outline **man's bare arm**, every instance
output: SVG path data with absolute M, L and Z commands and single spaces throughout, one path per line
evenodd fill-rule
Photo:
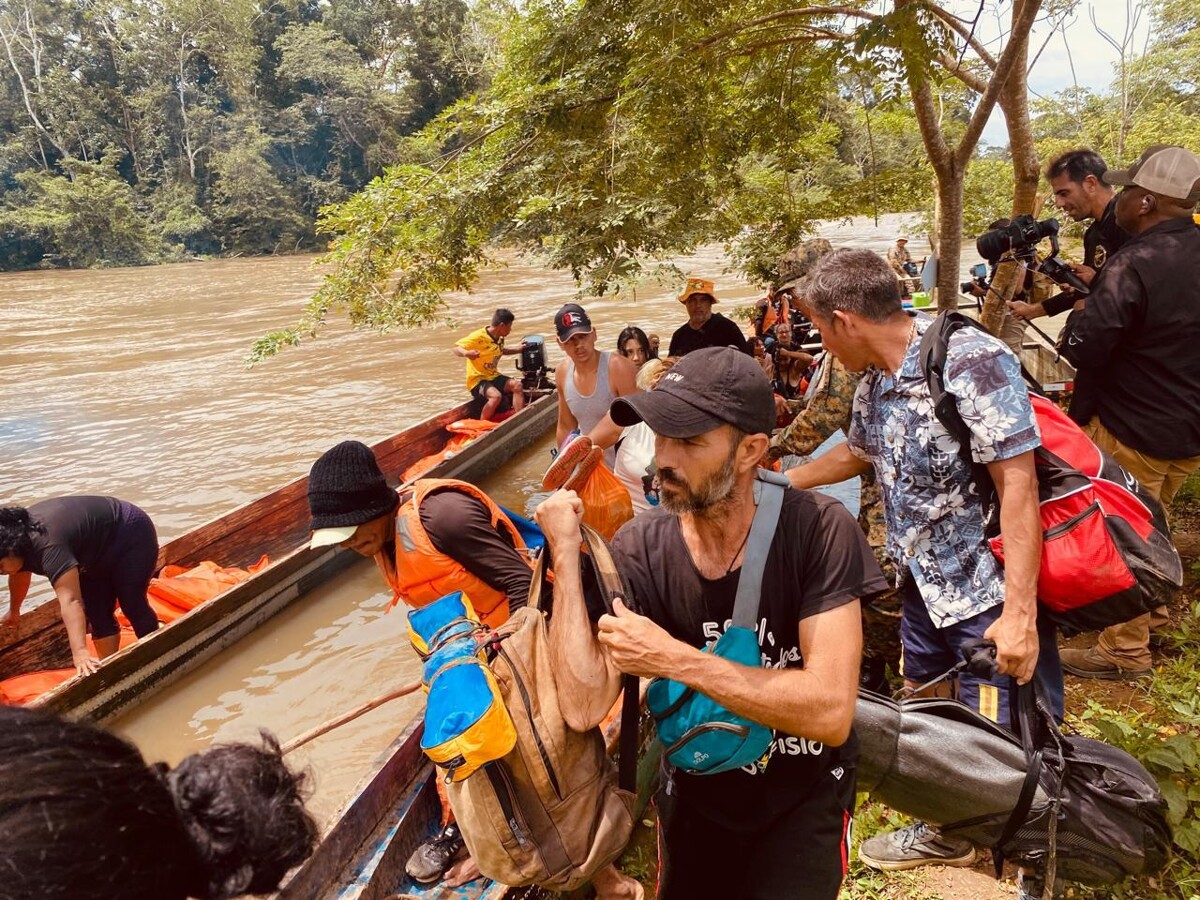
M 991 463 L 986 467 L 996 487 L 1000 508 L 1000 526 L 1004 539 L 1004 557 L 1005 599 L 1001 616 L 984 635 L 996 642 L 998 669 L 1001 674 L 1011 674 L 1023 685 L 1031 679 L 1035 671 L 1039 647 L 1036 627 L 1037 609 L 1037 586 L 1042 546 L 1042 537 L 1034 454 L 1032 450 L 1010 459 Z
M 554 615 L 550 618 L 549 631 L 551 653 L 559 695 L 560 708 L 568 726 L 577 731 L 585 731 L 599 724 L 612 707 L 621 689 L 621 674 L 597 639 L 594 628 L 588 617 L 582 586 L 580 556 L 582 503 L 574 492 L 560 490 L 541 504 L 535 512 L 535 519 L 546 535 L 555 576 L 554 589 Z
M 871 464 L 854 455 L 844 442 L 813 460 L 789 470 L 785 473 L 793 487 L 804 489 L 841 482 L 862 474 L 871 468 Z

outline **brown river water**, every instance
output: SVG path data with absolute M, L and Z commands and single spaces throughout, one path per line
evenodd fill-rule
M 336 319 L 318 338 L 248 371 L 242 362 L 254 338 L 293 322 L 320 279 L 311 257 L 284 257 L 89 271 L 50 271 L 0 275 L 0 375 L 9 399 L 0 409 L 0 504 L 26 504 L 58 494 L 96 493 L 120 496 L 147 509 L 165 541 L 302 475 L 321 452 L 344 438 L 375 442 L 465 399 L 462 362 L 450 353 L 454 340 L 486 322 L 495 306 L 515 312 L 514 338 L 540 332 L 553 349 L 552 316 L 560 304 L 576 298 L 570 276 L 517 261 L 486 273 L 474 292 L 449 297 L 454 323 L 386 335 L 355 331 Z M 365 561 L 294 605 L 251 636 L 147 701 L 113 726 L 140 745 L 147 757 L 172 762 L 212 742 L 253 737 L 264 726 L 284 740 L 418 676 L 402 612 L 384 614 L 387 598 L 372 564 Z M 314 812 L 326 822 L 421 703 L 416 695 L 393 702 L 297 751 L 295 760 L 312 774 Z M 622 326 L 633 323 L 662 336 L 663 348 L 685 316 L 670 286 L 646 283 L 633 295 L 584 300 L 604 348 L 612 348 Z M 548 461 L 549 437 L 487 480 L 485 488 L 510 508 L 525 510 Z M 675 262 L 686 272 L 715 279 L 722 310 L 749 303 L 761 291 L 725 273 L 719 247 Z M 886 249 L 903 219 L 889 216 L 877 227 L 867 219 L 827 227 L 820 232 L 838 244 Z M 910 247 L 918 258 L 925 244 L 913 232 Z M 31 602 L 50 596 L 42 579 Z

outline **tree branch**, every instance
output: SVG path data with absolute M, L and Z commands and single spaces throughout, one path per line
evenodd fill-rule
M 1041 0 L 1013 0 L 1021 3 L 1020 11 L 1014 13 L 1011 36 L 998 61 L 993 76 L 974 111 L 956 150 L 955 155 L 960 165 L 965 165 L 973 152 L 989 117 L 1017 60 L 1024 62 L 1029 31 L 1038 13 Z
M 782 11 L 742 22 L 736 26 L 719 31 L 693 44 L 691 49 L 699 49 L 707 47 L 747 30 L 777 21 L 792 18 L 820 17 L 830 15 L 843 15 L 868 21 L 875 21 L 881 18 L 879 15 L 848 7 L 838 6 L 827 6 L 823 7 L 808 7 Z
M 967 42 L 970 47 L 989 68 L 995 71 L 997 67 L 997 60 L 970 31 L 959 17 L 953 15 L 935 3 L 927 1 L 926 8 Z

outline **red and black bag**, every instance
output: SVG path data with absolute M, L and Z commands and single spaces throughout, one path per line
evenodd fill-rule
M 1033 388 L 1030 395 L 1042 442 L 1035 452 L 1043 542 L 1038 588 L 1040 607 L 1066 636 L 1127 621 L 1168 601 L 1182 583 L 1182 563 L 1170 535 L 1161 505 L 1114 459 L 1099 449 L 1063 411 L 1038 392 L 1037 384 L 1024 373 Z M 920 346 L 920 364 L 928 382 L 935 414 L 942 424 L 959 442 L 961 455 L 972 466 L 982 496 L 988 539 L 993 553 L 1003 563 L 1003 544 L 994 487 L 985 467 L 974 462 L 969 453 L 969 429 L 958 412 L 955 396 L 946 391 L 944 369 L 950 336 L 961 327 L 983 328 L 976 320 L 950 310 L 939 315 L 925 333 Z

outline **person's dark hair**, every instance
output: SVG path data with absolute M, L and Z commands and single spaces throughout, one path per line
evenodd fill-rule
M 0 508 L 0 557 L 16 556 L 26 560 L 33 552 L 32 538 L 36 534 L 45 534 L 45 527 L 31 517 L 27 509 L 20 507 Z
M 879 254 L 867 249 L 840 248 L 822 257 L 809 277 L 806 299 L 813 312 L 823 318 L 831 318 L 834 311 L 851 312 L 873 322 L 882 322 L 903 309 L 899 280 L 890 266 Z
M 1072 182 L 1082 183 L 1089 174 L 1100 180 L 1107 167 L 1104 161 L 1095 151 L 1087 149 L 1077 149 L 1062 154 L 1051 161 L 1046 169 L 1046 179 L 1050 180 L 1066 174 Z
M 300 796 L 304 778 L 286 768 L 278 743 L 264 731 L 262 747 L 233 743 L 189 756 L 172 771 L 164 764 L 148 766 L 135 746 L 101 729 L 28 709 L 0 706 L 0 868 L 4 873 L 5 900 L 213 900 L 274 891 L 287 871 L 310 856 L 319 833 Z
M 645 332 L 637 326 L 626 326 L 619 334 L 617 340 L 617 350 L 620 355 L 625 356 L 625 345 L 630 338 L 636 339 L 641 347 L 647 360 L 651 357 L 649 340 Z
M 515 315 L 509 310 L 505 308 L 499 308 L 494 311 L 491 322 L 491 326 L 499 326 L 511 324 L 515 321 Z

